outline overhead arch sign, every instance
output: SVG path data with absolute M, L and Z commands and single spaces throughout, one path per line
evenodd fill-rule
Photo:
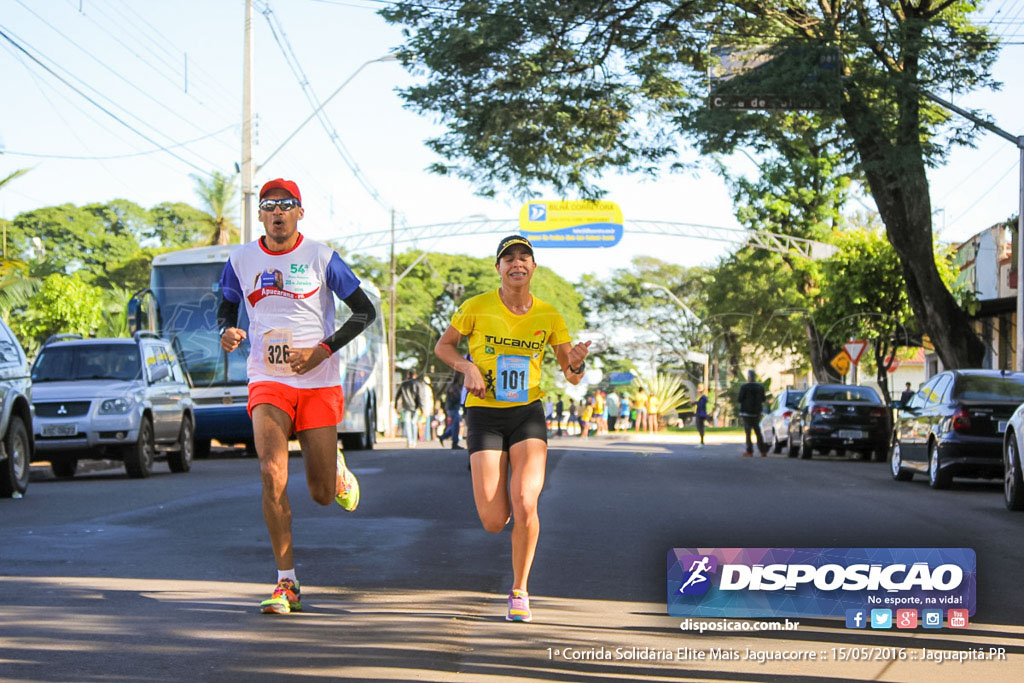
M 609 201 L 549 201 L 539 200 L 527 202 L 520 210 L 519 225 L 521 234 L 531 240 L 535 247 L 612 247 L 621 240 L 623 232 L 623 215 L 618 205 Z

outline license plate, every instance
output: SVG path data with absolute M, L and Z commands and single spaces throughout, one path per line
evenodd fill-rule
M 838 438 L 851 440 L 856 439 L 861 439 L 866 438 L 866 432 L 859 430 L 839 430 L 837 433 Z
M 1005 433 L 1008 425 L 1008 420 L 999 420 L 998 423 L 998 433 Z
M 61 437 L 74 436 L 77 432 L 77 427 L 73 424 L 61 424 L 57 425 L 44 425 L 42 428 L 42 435 L 45 437 Z

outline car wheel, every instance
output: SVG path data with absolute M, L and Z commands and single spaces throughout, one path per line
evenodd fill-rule
M 249 457 L 258 458 L 258 453 L 254 440 L 245 440 L 244 453 L 245 457 Z
M 773 444 L 772 451 L 777 454 L 782 452 L 783 444 L 779 439 L 773 428 Z
M 813 454 L 814 450 L 813 444 L 809 442 L 805 439 L 802 439 L 802 448 L 801 459 L 811 459 Z
M 22 418 L 12 414 L 7 432 L 4 436 L 4 445 L 8 456 L 4 462 L 0 464 L 0 497 L 11 497 L 17 494 L 23 494 L 26 490 L 29 482 L 30 462 L 30 445 L 28 433 Z
M 945 489 L 950 486 L 952 478 L 948 471 L 941 469 L 941 461 L 938 448 L 936 443 L 932 441 L 929 447 L 929 485 L 934 489 Z
M 1020 450 L 1015 432 L 1007 435 L 1007 443 L 1003 453 L 1004 465 L 1004 501 L 1008 510 L 1024 510 L 1024 476 L 1022 478 Z
M 124 463 L 127 473 L 133 478 L 145 478 L 150 476 L 155 455 L 153 426 L 151 420 L 148 416 L 143 416 L 140 423 L 137 441 L 133 446 L 129 446 L 124 455 Z
M 910 481 L 913 477 L 913 471 L 903 469 L 902 465 L 901 448 L 900 444 L 897 440 L 892 446 L 890 457 L 890 472 L 893 479 L 897 481 Z
M 78 464 L 78 458 L 64 458 L 62 459 L 55 459 L 51 461 L 51 471 L 56 478 L 63 479 L 73 478 L 76 473 Z
M 887 447 L 884 445 L 877 445 L 873 450 L 873 457 L 872 459 L 876 462 L 884 462 L 887 457 Z
M 800 454 L 801 447 L 795 443 L 792 432 L 788 433 L 788 446 L 787 453 L 788 457 L 793 458 L 798 457 Z
M 194 430 L 191 419 L 187 415 L 183 417 L 179 435 L 179 451 L 168 453 L 168 464 L 169 468 L 172 472 L 179 473 L 187 472 L 190 470 L 194 455 Z

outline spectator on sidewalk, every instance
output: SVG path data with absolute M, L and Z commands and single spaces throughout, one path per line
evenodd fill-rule
M 753 447 L 751 437 L 751 432 L 755 433 L 758 450 L 762 456 L 767 456 L 768 447 L 764 440 L 760 427 L 765 396 L 764 386 L 754 378 L 756 377 L 754 370 L 748 370 L 748 382 L 742 385 L 738 396 L 739 410 L 743 423 L 745 434 L 746 449 L 742 456 L 753 457 Z
M 406 440 L 407 448 L 414 448 L 417 440 L 417 429 L 416 424 L 417 412 L 421 410 L 421 395 L 417 371 L 413 369 L 406 372 L 406 378 L 399 386 L 396 392 L 395 407 L 401 418 L 402 433 Z

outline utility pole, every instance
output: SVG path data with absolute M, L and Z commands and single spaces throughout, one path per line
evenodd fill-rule
M 392 208 L 390 231 L 391 236 L 390 247 L 389 309 L 388 337 L 390 394 L 392 403 L 397 390 L 395 373 L 396 335 L 395 331 L 396 307 L 396 284 L 395 231 L 395 210 Z M 388 408 L 389 420 L 388 433 L 393 436 L 394 421 L 390 404 Z
M 243 101 L 241 155 L 241 180 L 242 244 L 247 243 L 253 239 L 252 197 L 253 193 L 252 115 L 252 80 L 253 62 L 252 39 L 252 0 L 245 0 L 243 79 Z

